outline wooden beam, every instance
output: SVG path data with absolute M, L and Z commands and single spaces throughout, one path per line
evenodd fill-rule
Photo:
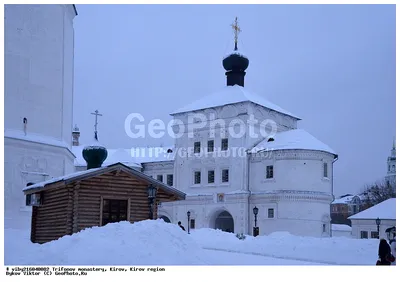
M 74 233 L 78 232 L 79 211 L 79 195 L 80 181 L 77 181 L 74 187 L 73 202 L 74 203 L 73 208 L 73 220 L 72 227 L 73 225 L 72 232 Z

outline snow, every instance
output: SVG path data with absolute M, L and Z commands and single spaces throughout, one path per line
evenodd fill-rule
M 332 231 L 347 231 L 351 232 L 352 230 L 353 229 L 349 226 L 344 224 L 333 224 L 331 225 Z
M 24 132 L 19 130 L 5 129 L 4 132 L 4 137 L 7 138 L 17 139 L 30 142 L 44 144 L 59 147 L 66 148 L 70 151 L 70 146 L 65 142 L 54 138 L 42 135 L 29 132 L 27 132 L 26 136 Z
M 335 151 L 325 144 L 317 139 L 305 130 L 301 129 L 295 129 L 281 132 L 275 134 L 275 136 L 270 136 L 275 140 L 268 142 L 269 138 L 262 141 L 252 149 L 252 153 L 255 153 L 263 151 L 286 150 L 294 149 L 311 150 L 322 151 L 330 153 L 336 155 Z
M 365 210 L 361 212 L 349 217 L 348 219 L 352 220 L 353 219 L 371 219 L 375 220 L 376 218 L 394 220 L 396 219 L 396 198 L 391 198 Z
M 221 106 L 243 102 L 251 102 L 270 109 L 283 114 L 293 117 L 299 120 L 301 119 L 291 113 L 285 110 L 271 102 L 249 91 L 243 87 L 236 85 L 232 86 L 227 86 L 220 91 L 209 95 L 202 98 L 186 106 L 175 111 L 170 115 L 174 115 L 180 113 L 188 112 Z
M 338 198 L 340 199 L 336 199 L 331 203 L 334 204 L 347 204 L 351 202 L 355 196 L 345 196 L 347 197 Z
M 5 232 L 5 264 L 10 265 L 108 265 L 200 265 L 207 264 L 207 258 L 202 249 L 187 233 L 183 232 L 177 225 L 165 223 L 161 220 L 148 220 L 131 224 L 127 222 L 114 223 L 101 227 L 89 228 L 75 234 L 65 236 L 57 240 L 44 244 L 30 244 L 27 234 L 21 235 L 17 232 Z
M 219 230 L 205 228 L 191 231 L 191 236 L 204 248 L 214 250 L 221 250 L 248 254 L 268 256 L 277 258 L 306 261 L 316 263 L 339 265 L 373 265 L 376 261 L 379 241 L 375 239 L 355 239 L 343 237 L 321 238 L 294 236 L 287 232 L 277 232 L 273 233 L 268 236 L 259 236 L 257 237 L 247 236 L 245 240 L 238 240 L 235 234 L 223 232 Z
M 249 58 L 243 54 L 245 53 L 239 51 L 239 50 L 234 51 L 236 50 L 232 51 L 230 51 L 222 58 L 224 59 L 232 55 L 237 55 L 247 59 Z
M 37 183 L 36 184 L 25 187 L 24 187 L 23 191 L 31 190 L 34 189 L 41 188 L 49 184 L 57 182 L 62 181 L 68 180 L 75 177 L 82 176 L 86 174 L 91 173 L 95 171 L 102 169 L 100 168 L 93 168 L 88 170 L 76 172 L 62 176 L 58 177 L 55 177 L 45 181 Z
M 295 260 L 279 259 L 266 256 L 258 255 L 252 255 L 234 252 L 221 251 L 211 250 L 204 250 L 205 254 L 209 257 L 213 265 L 274 265 L 323 265 L 319 263 L 314 263 L 303 261 Z
M 347 265 L 374 265 L 377 259 L 378 239 L 352 239 L 343 237 L 325 238 L 301 237 L 292 235 L 286 232 L 277 232 L 267 236 L 260 236 L 256 237 L 248 236 L 243 240 L 238 240 L 234 234 L 206 228 L 191 230 L 191 234 L 182 231 L 176 224 L 165 223 L 162 219 L 141 221 L 133 224 L 126 222 L 114 223 L 101 227 L 88 228 L 78 233 L 65 236 L 57 240 L 43 244 L 34 244 L 30 242 L 28 231 L 5 229 L 4 247 L 5 259 L 5 265 L 154 265 L 282 265 L 326 264 Z
M 107 166 L 114 163 L 120 162 L 130 167 L 134 167 L 141 168 L 143 163 L 157 162 L 172 161 L 176 158 L 174 153 L 167 153 L 167 149 L 173 149 L 173 147 L 150 147 L 148 148 L 135 148 L 127 149 L 123 148 L 113 149 L 107 149 L 108 154 L 106 159 L 103 164 L 103 166 Z M 74 161 L 75 166 L 86 166 L 86 162 L 82 155 L 82 150 L 86 147 L 82 146 L 73 146 L 72 150 L 76 157 Z

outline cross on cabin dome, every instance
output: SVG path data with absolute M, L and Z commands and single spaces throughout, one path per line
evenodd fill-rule
M 87 163 L 87 169 L 96 168 L 97 168 L 101 167 L 103 163 L 106 159 L 108 155 L 107 149 L 99 143 L 98 139 L 97 130 L 97 120 L 98 116 L 102 116 L 102 114 L 99 114 L 98 110 L 94 111 L 96 112 L 90 114 L 96 115 L 95 116 L 95 123 L 94 127 L 95 129 L 94 140 L 95 138 L 94 143 L 90 145 L 85 147 L 82 152 L 83 157 Z

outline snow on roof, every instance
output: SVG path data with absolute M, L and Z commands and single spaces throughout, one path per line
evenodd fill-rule
M 175 188 L 165 184 L 164 183 L 153 178 L 141 172 L 131 168 L 130 167 L 118 162 L 110 165 L 78 172 L 73 173 L 66 175 L 54 178 L 32 185 L 26 187 L 22 190 L 25 191 L 43 188 L 47 185 L 61 181 L 75 180 L 78 177 L 92 174 L 96 175 L 97 172 L 101 171 L 106 172 L 110 170 L 112 171 L 115 167 L 120 167 L 118 168 L 126 171 L 126 172 L 136 176 L 145 180 L 153 184 L 157 185 L 170 192 L 179 195 L 184 198 L 187 197 L 185 193 Z
M 346 204 L 350 203 L 355 196 L 345 196 L 347 197 L 338 198 L 340 199 L 336 199 L 331 203 L 334 204 Z
M 115 149 L 107 149 L 108 154 L 106 159 L 102 165 L 105 166 L 115 163 L 120 162 L 128 166 L 133 167 L 142 167 L 142 163 L 158 162 L 169 161 L 173 161 L 175 157 L 174 149 L 171 145 L 170 147 L 160 147 L 138 148 L 139 150 L 134 149 L 136 148 L 128 149 L 121 148 Z M 85 166 L 87 165 L 82 155 L 82 151 L 85 146 L 73 146 L 72 150 L 76 157 L 74 161 L 75 166 Z M 172 149 L 172 153 L 167 153 L 168 149 Z
M 25 136 L 25 134 L 23 131 L 17 130 L 5 129 L 4 132 L 4 137 L 7 138 L 17 139 L 35 143 L 46 144 L 52 146 L 66 148 L 70 151 L 70 146 L 65 142 L 52 137 L 46 136 L 40 134 L 32 133 L 28 132 Z
M 186 106 L 175 111 L 171 115 L 205 109 L 243 102 L 251 102 L 270 109 L 283 114 L 293 117 L 300 120 L 300 118 L 285 110 L 276 105 L 262 97 L 259 96 L 238 85 L 232 86 L 226 86 L 223 90 L 204 97 Z
M 332 224 L 331 226 L 333 231 L 352 231 L 352 227 L 349 226 L 344 224 Z
M 298 149 L 307 150 L 311 150 L 322 151 L 330 153 L 336 155 L 336 153 L 328 146 L 317 139 L 305 130 L 301 129 L 295 129 L 276 133 L 275 136 L 270 136 L 274 140 L 269 142 L 267 141 L 271 138 L 269 137 L 262 141 L 251 150 L 252 153 L 255 153 L 263 151 L 288 150 Z
M 349 217 L 348 219 L 374 219 L 378 218 L 383 219 L 390 219 L 395 220 L 396 218 L 396 198 L 391 198 L 365 210 L 361 212 Z
M 55 177 L 48 180 L 31 185 L 24 188 L 23 191 L 32 190 L 32 189 L 41 188 L 49 184 L 67 180 L 71 179 L 75 177 L 82 176 L 86 174 L 94 172 L 99 170 L 102 168 L 95 168 L 87 170 L 76 172 L 58 177 Z

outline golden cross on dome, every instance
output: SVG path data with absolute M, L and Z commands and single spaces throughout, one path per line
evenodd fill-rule
M 241 30 L 238 24 L 238 19 L 236 16 L 235 21 L 231 26 L 234 31 L 235 48 L 235 52 L 237 49 L 238 35 L 241 31 Z

